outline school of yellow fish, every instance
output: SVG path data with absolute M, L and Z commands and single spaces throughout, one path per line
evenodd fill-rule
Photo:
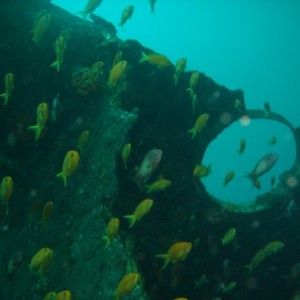
M 69 179 L 79 165 L 80 157 L 89 139 L 91 133 L 87 130 L 83 130 L 78 139 L 79 152 L 75 150 L 68 150 L 64 158 L 61 171 L 55 176 L 62 179 L 65 188 Z M 192 243 L 187 241 L 179 241 L 170 246 L 166 253 L 154 255 L 155 257 L 163 260 L 162 270 L 170 264 L 186 260 L 192 248 Z M 53 256 L 54 250 L 45 246 L 34 254 L 29 264 L 29 269 L 31 273 L 39 277 L 43 276 L 50 266 Z M 113 91 L 122 80 L 130 64 L 123 57 L 123 52 L 119 51 L 115 55 L 111 70 L 108 75 L 107 84 Z M 32 40 L 39 48 L 51 24 L 53 16 L 43 9 L 37 16 L 34 22 L 32 32 Z M 61 73 L 68 41 L 71 37 L 71 28 L 69 28 L 62 31 L 55 41 L 55 61 L 49 65 Z M 285 246 L 281 241 L 272 241 L 254 255 L 246 268 L 251 272 L 259 266 L 264 260 L 268 256 L 276 253 Z M 27 128 L 33 132 L 35 141 L 42 139 L 48 118 L 48 105 L 45 101 L 38 105 L 37 110 L 36 124 Z M 119 299 L 131 292 L 137 285 L 140 277 L 139 273 L 127 273 L 119 282 L 114 292 L 115 298 Z M 124 216 L 129 222 L 130 229 L 150 212 L 154 203 L 153 199 L 147 198 L 138 203 L 134 211 L 130 214 Z M 142 53 L 139 63 L 148 63 L 160 69 L 168 68 L 174 65 L 166 56 L 155 53 Z M 14 182 L 12 176 L 7 176 L 2 179 L 0 193 L 1 203 L 5 208 L 7 215 L 9 211 L 8 206 L 13 193 Z M 113 238 L 117 236 L 120 225 L 119 218 L 114 217 L 109 220 L 102 238 L 105 243 L 104 248 L 108 248 Z M 191 134 L 191 139 L 195 139 L 207 126 L 210 116 L 207 112 L 197 116 L 193 127 L 186 132 Z M 173 184 L 170 180 L 162 177 L 151 183 L 142 185 L 148 194 L 164 191 Z M 192 100 L 192 108 L 194 113 L 198 97 L 196 93 L 196 89 L 202 74 L 197 71 L 191 74 L 187 90 Z M 15 83 L 14 73 L 8 72 L 5 77 L 4 82 L 5 90 L 0 96 L 4 101 L 4 105 L 7 105 L 13 94 Z M 239 247 L 237 241 L 237 232 L 236 228 L 230 228 L 220 240 L 223 247 L 231 243 L 236 251 Z M 50 292 L 45 295 L 44 300 L 72 300 L 71 290 L 64 290 L 59 292 Z M 54 207 L 54 201 L 49 201 L 44 204 L 41 219 L 39 223 L 45 225 L 49 223 Z M 174 84 L 177 85 L 182 75 L 185 71 L 187 58 L 181 58 L 176 62 L 174 77 Z M 85 8 L 80 13 L 84 20 L 101 4 L 102 0 L 88 0 Z M 127 143 L 120 152 L 120 156 L 125 169 L 128 170 L 128 164 L 133 148 L 131 144 Z M 211 172 L 211 165 L 205 166 L 197 163 L 193 171 L 193 176 L 200 178 L 208 176 Z M 126 22 L 132 17 L 135 8 L 131 5 L 124 8 L 119 25 L 123 27 Z M 91 66 L 93 79 L 97 79 L 103 72 L 104 62 L 98 61 Z M 234 280 L 223 287 L 223 293 L 229 292 L 237 286 Z M 246 140 L 242 138 L 237 152 L 240 156 L 245 152 Z M 234 177 L 234 171 L 230 171 L 226 175 L 223 183 L 225 187 Z M 198 288 L 207 282 L 206 275 L 202 275 L 196 283 Z M 236 99 L 234 108 L 240 110 L 242 104 L 240 100 Z M 154 13 L 155 0 L 150 0 L 151 13 Z M 269 141 L 269 145 L 274 145 L 277 138 L 273 136 Z M 269 104 L 265 104 L 266 113 L 270 112 Z M 173 300 L 189 300 L 186 298 L 180 297 Z

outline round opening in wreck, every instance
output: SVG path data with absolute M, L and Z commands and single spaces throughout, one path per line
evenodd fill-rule
M 268 199 L 267 203 L 258 200 L 266 195 L 271 198 L 273 194 L 269 192 L 275 191 L 280 184 L 283 173 L 291 170 L 295 164 L 296 156 L 296 144 L 292 128 L 279 121 L 269 120 L 251 119 L 248 115 L 241 118 L 228 127 L 214 140 L 210 144 L 206 150 L 201 165 L 208 170 L 200 179 L 203 183 L 210 197 L 222 205 L 232 209 L 232 211 L 245 213 L 261 210 L 272 206 L 272 199 Z

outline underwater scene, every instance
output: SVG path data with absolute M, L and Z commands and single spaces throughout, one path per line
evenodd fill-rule
M 13 0 L 0 4 L 0 139 L 0 300 L 267 300 L 300 300 L 300 36 L 300 2 L 234 1 L 209 0 L 197 1 L 145 0 Z

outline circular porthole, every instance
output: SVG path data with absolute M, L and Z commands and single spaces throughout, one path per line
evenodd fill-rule
M 262 206 L 259 207 L 255 204 L 258 197 L 275 189 L 279 181 L 279 177 L 282 173 L 291 169 L 295 163 L 296 155 L 296 144 L 292 130 L 287 126 L 279 122 L 271 120 L 250 119 L 252 118 L 245 116 L 227 128 L 214 140 L 210 144 L 206 150 L 201 164 L 210 170 L 205 175 L 200 178 L 206 188 L 206 190 L 213 199 L 224 205 L 244 208 L 236 211 L 245 212 L 249 212 L 267 208 Z

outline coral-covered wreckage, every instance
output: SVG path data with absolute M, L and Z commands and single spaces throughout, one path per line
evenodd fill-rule
M 196 90 L 198 101 L 193 110 L 187 89 L 191 72 L 185 72 L 175 86 L 173 78 L 175 67 L 161 69 L 149 64 L 139 64 L 141 52 L 152 53 L 134 40 L 123 41 L 117 38 L 114 26 L 99 17 L 91 15 L 93 22 L 83 21 L 46 1 L 29 0 L 4 2 L 0 7 L 1 55 L 0 75 L 4 82 L 5 73 L 12 72 L 15 77 L 14 90 L 6 106 L 2 102 L 0 107 L 1 163 L 0 168 L 1 178 L 11 175 L 14 180 L 14 192 L 8 204 L 9 212 L 1 211 L 0 251 L 1 259 L 0 265 L 1 299 L 41 299 L 50 291 L 71 290 L 74 300 L 111 299 L 121 278 L 129 272 L 137 272 L 141 274 L 138 286 L 125 299 L 159 299 L 166 300 L 184 296 L 190 299 L 212 299 L 217 296 L 226 299 L 287 299 L 299 288 L 299 277 L 290 275 L 290 268 L 299 261 L 300 241 L 299 233 L 300 219 L 298 210 L 291 216 L 284 212 L 291 200 L 299 205 L 300 193 L 298 185 L 292 188 L 286 184 L 286 178 L 291 177 L 299 181 L 299 128 L 295 129 L 280 115 L 263 111 L 247 111 L 241 90 L 231 91 L 217 84 L 205 74 L 201 74 Z M 241 213 L 234 207 L 221 205 L 207 194 L 203 185 L 193 177 L 194 166 L 201 160 L 208 145 L 227 126 L 220 122 L 220 115 L 224 112 L 230 114 L 233 122 L 245 114 L 255 118 L 274 119 L 289 126 L 295 135 L 298 152 L 294 168 L 282 176 L 281 181 L 272 191 L 256 201 L 270 208 L 246 214 Z M 148 195 L 129 179 L 145 154 L 155 147 L 163 150 L 163 159 L 151 179 L 169 178 L 173 185 L 165 191 Z M 72 149 L 77 150 L 78 137 L 83 130 L 90 130 L 90 138 L 82 151 L 78 168 L 68 180 L 67 188 L 55 175 L 60 172 L 65 153 Z M 285 249 L 250 274 L 244 267 L 256 251 L 273 239 L 285 242 Z M 177 241 L 191 241 L 193 247 L 186 261 L 169 265 L 164 271 L 160 262 L 154 256 L 165 251 Z M 36 119 L 36 106 L 42 102 L 47 102 L 51 113 L 55 109 L 56 119 L 49 118 L 40 139 L 35 142 L 32 132 L 26 129 Z M 52 262 L 41 278 L 31 273 L 28 266 L 33 255 L 44 246 L 53 249 Z M 129 64 L 124 78 L 112 89 L 106 84 L 114 57 L 119 50 Z M 141 200 L 150 197 L 155 201 L 150 214 L 131 229 L 123 216 L 130 214 Z M 32 41 L 31 29 L 39 12 L 45 10 L 51 14 L 51 25 L 38 44 Z M 62 31 L 71 29 L 60 71 L 50 67 L 55 58 L 54 43 Z M 105 233 L 106 225 L 111 217 L 120 217 L 120 235 L 115 237 L 107 248 L 101 238 Z M 219 241 L 226 228 L 237 228 L 239 248 L 235 251 L 229 247 L 222 247 Z M 193 125 L 197 116 L 206 113 L 210 115 L 207 128 L 193 140 L 187 132 Z M 46 225 L 39 223 L 43 206 L 49 199 L 53 201 L 53 214 Z M 133 151 L 125 171 L 120 153 L 125 143 L 132 143 Z M 102 70 L 96 78 L 90 67 L 97 61 L 105 62 Z M 236 280 L 236 287 L 227 293 L 223 286 Z M 52 101 L 59 94 L 59 107 L 53 107 Z M 231 267 L 223 266 L 227 258 Z M 240 107 L 236 107 L 236 99 L 240 99 Z

